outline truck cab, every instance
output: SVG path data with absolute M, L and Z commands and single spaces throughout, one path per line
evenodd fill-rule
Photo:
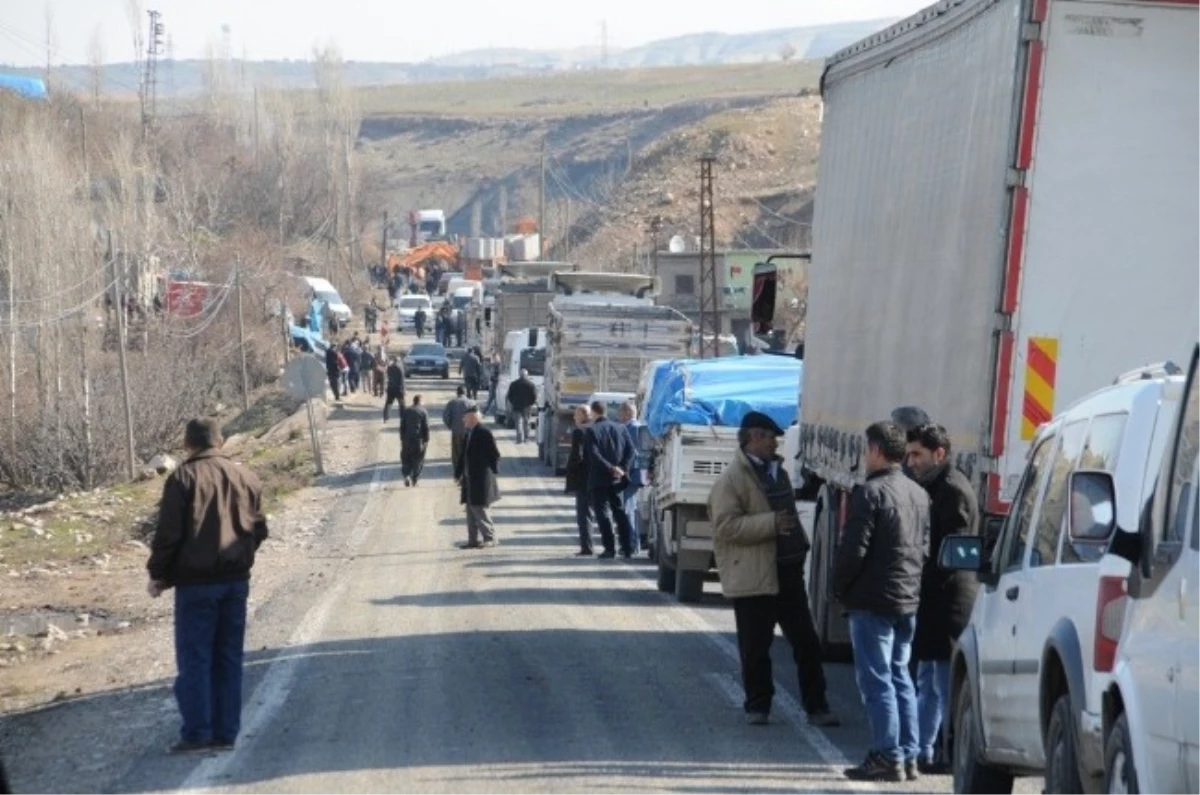
M 507 403 L 506 396 L 510 384 L 519 378 L 521 370 L 526 370 L 538 390 L 539 406 L 542 399 L 544 384 L 546 352 L 546 337 L 545 328 L 534 327 L 509 332 L 506 336 L 501 354 L 500 375 L 497 384 L 497 392 L 495 416 L 498 423 L 510 428 L 514 427 L 514 419 L 511 407 Z

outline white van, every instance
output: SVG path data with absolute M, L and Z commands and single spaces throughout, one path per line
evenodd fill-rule
M 304 276 L 300 279 L 307 287 L 312 297 L 327 304 L 332 314 L 343 325 L 350 322 L 352 318 L 352 312 L 350 308 L 344 301 L 336 289 L 328 280 L 317 277 Z
M 1116 526 L 1136 527 L 1143 507 L 1154 492 L 1154 472 L 1147 472 L 1147 461 L 1159 460 L 1168 444 L 1184 381 L 1174 365 L 1159 365 L 1123 375 L 1114 384 L 1082 399 L 1038 430 L 1012 506 L 993 549 L 986 556 L 979 536 L 950 536 L 938 552 L 942 568 L 977 570 L 981 585 L 969 624 L 960 637 L 952 655 L 947 731 L 956 792 L 1010 792 L 1014 776 L 1045 774 L 1047 792 L 1092 792 L 1099 789 L 1103 774 L 1102 698 L 1111 680 L 1111 656 L 1105 650 L 1115 637 L 1110 608 L 1097 600 L 1098 587 L 1109 578 L 1125 579 L 1130 564 L 1106 554 Z M 1115 523 L 1085 487 L 1084 473 L 1103 473 L 1116 491 Z M 1095 503 L 1091 513 L 1079 509 Z
M 509 385 L 518 378 L 522 369 L 527 370 L 530 378 L 537 388 L 539 406 L 542 400 L 542 391 L 544 382 L 546 345 L 546 333 L 544 328 L 534 327 L 509 332 L 506 336 L 501 356 L 501 368 L 497 386 L 497 396 L 495 414 L 497 422 L 507 427 L 512 427 L 513 421 L 511 409 L 505 401 Z
M 1105 782 L 1107 792 L 1200 792 L 1200 560 L 1200 505 L 1197 497 L 1200 486 L 1200 400 L 1197 373 L 1199 346 L 1193 354 L 1180 412 L 1166 455 L 1147 466 L 1151 477 L 1157 475 L 1156 494 L 1138 524 L 1120 522 L 1111 553 L 1135 564 L 1129 578 L 1111 583 L 1113 614 L 1125 607 L 1110 685 L 1103 698 L 1103 727 L 1105 742 Z M 1114 504 L 1119 517 L 1123 496 L 1119 486 L 1101 477 L 1097 485 L 1101 503 Z

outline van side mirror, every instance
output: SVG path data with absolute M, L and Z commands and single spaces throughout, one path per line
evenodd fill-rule
M 942 543 L 938 555 L 938 567 L 943 570 L 950 571 L 969 571 L 978 572 L 983 566 L 983 539 L 975 535 L 952 535 L 945 538 Z
M 1103 471 L 1082 470 L 1071 473 L 1068 483 L 1069 503 L 1067 507 L 1069 539 L 1078 542 L 1107 542 L 1116 530 L 1115 487 L 1111 474 Z

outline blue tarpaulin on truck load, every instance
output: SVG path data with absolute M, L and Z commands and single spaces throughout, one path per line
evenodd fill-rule
M 311 352 L 323 355 L 328 344 L 319 333 L 316 333 L 307 328 L 293 324 L 289 324 L 289 331 L 294 342 L 306 344 Z
M 39 78 L 24 75 L 10 74 L 0 74 L 0 90 L 7 90 L 30 99 L 46 99 L 48 94 L 45 82 Z
M 759 356 L 743 356 L 696 360 L 674 360 L 657 368 L 652 378 L 644 419 L 654 437 L 661 436 L 674 424 L 686 424 L 737 427 L 748 412 L 758 411 L 768 415 L 784 430 L 798 419 L 803 362 L 792 357 Z

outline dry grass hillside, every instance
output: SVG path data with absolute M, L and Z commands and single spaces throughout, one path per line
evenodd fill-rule
M 650 243 L 645 229 L 654 214 L 663 217 L 663 244 L 674 233 L 690 238 L 698 232 L 698 157 L 707 151 L 716 155 L 716 218 L 719 243 L 733 247 L 793 247 L 806 245 L 819 135 L 818 63 L 614 71 L 472 83 L 425 84 L 363 90 L 358 97 L 364 113 L 359 143 L 368 168 L 380 176 L 386 209 L 394 220 L 417 207 L 445 208 L 453 234 L 471 234 L 472 203 L 479 202 L 480 233 L 500 234 L 520 216 L 537 216 L 542 141 L 546 148 L 546 234 L 555 256 L 566 257 L 569 220 L 570 256 L 597 268 L 630 268 L 635 247 L 644 252 Z

